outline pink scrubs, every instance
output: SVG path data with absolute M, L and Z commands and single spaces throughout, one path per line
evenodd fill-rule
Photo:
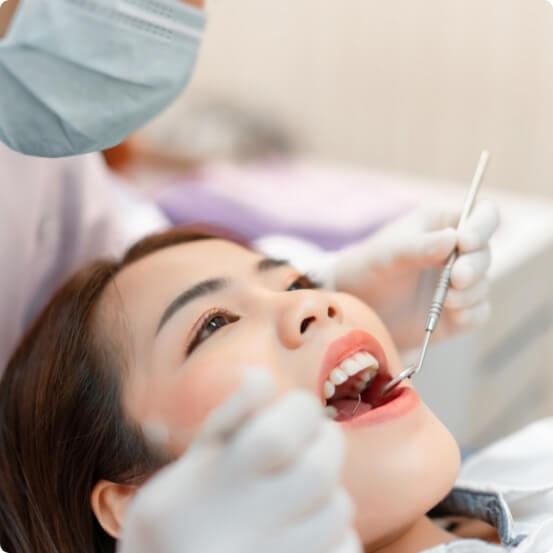
M 125 223 L 131 209 L 128 200 L 124 208 L 116 198 L 114 183 L 116 179 L 108 170 L 99 153 L 62 159 L 47 159 L 24 156 L 9 149 L 0 143 L 0 375 L 12 351 L 25 329 L 59 284 L 82 264 L 99 256 L 119 253 L 140 235 L 153 230 L 155 225 L 146 224 L 138 233 Z

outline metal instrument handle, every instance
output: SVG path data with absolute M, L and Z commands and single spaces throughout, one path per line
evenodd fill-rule
M 457 251 L 454 251 L 449 257 L 446 265 L 440 275 L 439 279 L 432 301 L 429 311 L 426 323 L 426 330 L 432 332 L 434 331 L 439 320 L 447 295 L 449 289 L 452 267 L 458 256 Z

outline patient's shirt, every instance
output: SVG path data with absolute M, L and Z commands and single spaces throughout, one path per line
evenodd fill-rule
M 515 553 L 553 553 L 553 417 L 537 422 L 487 448 L 467 460 L 463 466 L 455 487 L 446 498 L 432 513 L 439 516 L 454 515 L 467 516 L 485 521 L 497 529 L 502 545 L 493 545 L 480 540 L 462 539 L 427 550 L 423 553 L 496 553 L 508 551 Z

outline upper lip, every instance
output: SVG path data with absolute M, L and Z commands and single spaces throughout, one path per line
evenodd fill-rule
M 320 371 L 319 384 L 319 393 L 322 398 L 324 383 L 333 369 L 339 366 L 342 361 L 358 352 L 368 352 L 376 358 L 379 364 L 379 375 L 386 377 L 390 377 L 388 369 L 386 356 L 382 347 L 377 339 L 366 331 L 358 330 L 354 330 L 333 341 L 329 346 L 323 358 Z

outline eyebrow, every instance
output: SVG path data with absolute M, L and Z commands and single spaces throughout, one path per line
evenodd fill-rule
M 202 281 L 189 288 L 177 296 L 169 305 L 165 310 L 161 318 L 156 331 L 156 336 L 172 316 L 186 305 L 199 298 L 218 291 L 224 288 L 228 285 L 228 281 L 221 278 L 216 278 Z
M 163 313 L 160 320 L 155 334 L 157 336 L 166 323 L 180 310 L 189 303 L 197 299 L 221 290 L 229 285 L 229 280 L 222 278 L 215 278 L 202 281 L 187 289 L 177 296 L 168 306 Z M 277 259 L 266 257 L 257 262 L 256 267 L 256 271 L 262 273 L 288 264 L 288 260 Z
M 267 257 L 262 259 L 257 263 L 256 268 L 257 272 L 264 272 L 283 266 L 290 264 L 288 260 L 269 258 L 271 257 Z

